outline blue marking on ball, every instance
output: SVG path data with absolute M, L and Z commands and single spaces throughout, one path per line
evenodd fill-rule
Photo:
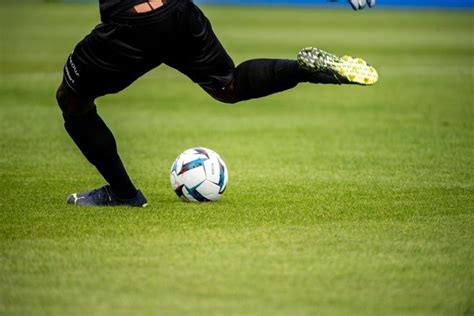
M 201 167 L 208 158 L 199 158 L 195 160 L 194 160 L 183 165 L 178 175 L 180 175 L 186 172 L 195 168 Z

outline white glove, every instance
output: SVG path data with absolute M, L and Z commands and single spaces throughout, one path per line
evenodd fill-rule
M 376 2 L 376 0 L 348 0 L 354 10 L 359 10 L 363 9 L 367 4 L 370 8 L 371 7 L 375 6 Z

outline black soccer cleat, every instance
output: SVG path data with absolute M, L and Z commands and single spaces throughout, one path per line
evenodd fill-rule
M 83 206 L 120 206 L 143 207 L 147 207 L 147 200 L 139 189 L 134 197 L 129 199 L 121 199 L 115 196 L 112 191 L 110 185 L 106 185 L 95 190 L 90 191 L 81 193 L 74 193 L 68 196 L 67 201 L 68 204 Z

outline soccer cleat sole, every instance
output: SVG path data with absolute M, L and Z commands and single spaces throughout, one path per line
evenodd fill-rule
M 346 56 L 340 57 L 326 52 L 317 48 L 309 47 L 301 50 L 298 55 L 297 60 L 300 66 L 301 67 L 310 71 L 320 71 L 333 73 L 338 80 L 342 83 L 349 83 L 363 85 L 374 85 L 378 80 L 378 74 L 375 68 L 366 63 L 362 58 L 354 58 L 350 56 Z

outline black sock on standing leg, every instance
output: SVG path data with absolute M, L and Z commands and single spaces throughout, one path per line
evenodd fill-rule
M 135 196 L 137 191 L 129 177 L 118 154 L 114 136 L 98 114 L 95 107 L 84 115 L 72 117 L 65 117 L 65 128 L 73 140 L 90 163 L 94 165 L 107 182 L 110 184 L 113 191 L 119 198 L 127 199 Z

